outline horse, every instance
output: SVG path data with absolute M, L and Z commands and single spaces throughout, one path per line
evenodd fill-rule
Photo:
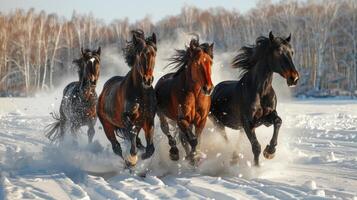
M 58 142 L 58 140 L 62 140 L 66 131 L 69 127 L 74 136 L 76 136 L 79 129 L 83 126 L 88 126 L 87 134 L 88 136 L 88 142 L 91 143 L 95 133 L 94 127 L 97 119 L 96 112 L 97 95 L 95 90 L 97 82 L 99 78 L 100 70 L 100 62 L 101 46 L 96 50 L 85 49 L 81 48 L 81 58 L 74 60 L 73 62 L 78 68 L 79 81 L 72 82 L 65 87 L 63 91 L 63 95 L 60 107 L 59 114 L 52 113 L 53 118 L 56 120 L 53 124 L 49 125 L 46 135 L 49 140 L 53 142 Z
M 275 92 L 272 86 L 273 77 L 273 73 L 277 73 L 286 79 L 287 84 L 290 88 L 298 84 L 299 74 L 293 62 L 293 57 L 294 51 L 290 43 L 291 37 L 291 33 L 287 38 L 275 37 L 271 31 L 268 37 L 261 36 L 256 39 L 255 45 L 247 46 L 242 47 L 238 55 L 233 59 L 232 66 L 244 70 L 241 80 L 224 81 L 218 84 L 215 88 L 212 94 L 212 104 L 210 117 L 220 132 L 224 132 L 225 126 L 237 130 L 243 128 L 251 144 L 254 157 L 254 162 L 255 166 L 259 166 L 259 158 L 261 151 L 261 146 L 256 137 L 255 129 L 262 125 L 269 126 L 273 125 L 274 128 L 271 140 L 264 150 L 263 154 L 266 159 L 272 159 L 275 155 L 279 130 L 282 124 L 282 120 L 276 111 L 277 99 Z
M 159 79 L 155 87 L 157 102 L 157 114 L 159 118 L 161 130 L 167 136 L 170 147 L 170 159 L 176 162 L 179 158 L 179 151 L 176 145 L 176 139 L 170 133 L 167 117 L 170 121 L 171 125 L 178 125 L 179 129 L 179 134 L 181 142 L 186 152 L 186 157 L 193 166 L 198 162 L 199 157 L 196 151 L 200 140 L 201 134 L 205 125 L 211 102 L 210 94 L 213 88 L 213 84 L 211 78 L 211 67 L 213 60 L 213 44 L 204 43 L 200 44 L 198 35 L 196 39 L 192 39 L 189 46 L 182 50 L 176 50 L 176 54 L 168 60 L 172 61 L 168 64 L 178 71 L 171 73 L 165 75 Z M 191 130 L 195 127 L 195 133 Z
M 126 62 L 131 69 L 125 76 L 115 76 L 109 79 L 105 84 L 99 98 L 97 107 L 99 120 L 102 124 L 106 135 L 112 146 L 113 152 L 125 160 L 127 167 L 132 167 L 136 165 L 138 158 L 137 154 L 138 148 L 142 149 L 144 148 L 138 136 L 141 129 L 145 132 L 146 145 L 145 152 L 141 157 L 143 160 L 152 156 L 155 150 L 153 142 L 154 128 L 154 119 L 156 112 L 156 102 L 154 90 L 152 86 L 153 80 L 153 73 L 157 48 L 156 45 L 156 34 L 154 33 L 149 37 L 145 38 L 143 30 L 132 30 L 132 41 L 127 42 L 126 46 L 123 50 Z M 126 139 L 129 139 L 131 143 L 130 154 L 127 158 L 123 157 L 121 147 L 116 137 L 116 134 Z

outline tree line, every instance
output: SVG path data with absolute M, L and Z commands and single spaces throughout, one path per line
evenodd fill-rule
M 67 75 L 70 71 L 72 61 L 79 53 L 79 47 L 95 48 L 99 46 L 115 46 L 119 51 L 124 45 L 130 34 L 130 30 L 140 28 L 147 32 L 156 32 L 161 42 L 174 39 L 178 32 L 197 32 L 203 40 L 215 42 L 215 50 L 220 52 L 237 51 L 241 46 L 253 43 L 258 36 L 267 35 L 270 30 L 279 35 L 286 36 L 292 32 L 292 44 L 295 50 L 294 60 L 301 75 L 301 81 L 294 91 L 295 95 L 321 96 L 330 95 L 357 95 L 357 0 L 321 0 L 303 2 L 299 1 L 283 1 L 274 4 L 267 0 L 258 1 L 257 7 L 245 13 L 221 8 L 201 9 L 187 6 L 183 7 L 180 14 L 173 16 L 169 16 L 155 23 L 148 18 L 131 23 L 126 19 L 120 19 L 107 23 L 100 19 L 95 18 L 93 14 L 79 14 L 74 11 L 70 20 L 55 14 L 48 14 L 44 11 L 38 12 L 33 9 L 27 10 L 16 10 L 5 14 L 0 12 L 0 95 L 28 95 L 40 90 L 48 90 L 60 83 L 61 78 Z

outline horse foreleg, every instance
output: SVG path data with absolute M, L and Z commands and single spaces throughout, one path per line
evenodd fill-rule
M 179 107 L 178 117 L 178 121 L 177 123 L 179 127 L 181 132 L 180 135 L 184 134 L 183 135 L 182 139 L 185 139 L 181 141 L 185 141 L 185 140 L 190 144 L 191 148 L 190 154 L 188 156 L 190 159 L 192 164 L 193 160 L 193 159 L 196 153 L 196 149 L 198 142 L 197 137 L 192 131 L 192 126 L 190 118 L 190 110 L 188 106 L 183 106 L 185 107 Z M 185 146 L 184 146 L 186 151 L 187 151 Z
M 95 131 L 94 127 L 96 122 L 96 119 L 94 119 L 90 121 L 88 125 L 87 136 L 88 134 L 88 143 L 92 143 L 94 135 L 95 135 Z
M 131 143 L 130 154 L 126 159 L 127 164 L 130 166 L 135 166 L 138 160 L 137 153 L 138 149 L 137 148 L 137 137 L 141 127 L 139 127 L 135 126 L 135 121 L 139 116 L 139 104 L 137 103 L 128 101 L 125 105 L 123 115 L 122 113 L 122 118 L 124 123 L 126 134 L 125 132 L 127 138 L 129 138 Z
M 174 137 L 170 134 L 169 125 L 166 119 L 166 118 L 163 113 L 159 112 L 157 113 L 160 121 L 160 126 L 163 133 L 167 136 L 169 145 L 170 145 L 170 159 L 174 161 L 177 161 L 179 158 L 179 151 L 176 145 L 176 141 Z
M 254 164 L 255 166 L 259 166 L 259 158 L 261 151 L 261 146 L 258 141 L 256 137 L 255 130 L 254 126 L 249 119 L 244 119 L 243 122 L 243 127 L 248 138 L 250 142 L 252 147 L 252 151 L 254 156 Z
M 145 146 L 143 145 L 139 136 L 139 133 L 137 133 L 136 144 L 138 149 L 141 151 L 145 149 Z
M 116 154 L 122 158 L 123 158 L 121 146 L 117 140 L 115 134 L 115 127 L 109 122 L 100 118 L 101 122 L 103 126 L 104 131 L 108 139 L 111 143 L 113 151 Z
M 197 138 L 197 146 L 194 146 L 191 150 L 191 155 L 193 155 L 192 162 L 191 164 L 194 165 L 201 159 L 200 149 L 201 141 L 201 135 L 205 126 L 207 118 L 203 118 L 205 119 L 201 119 L 195 126 L 195 134 Z
M 134 166 L 135 166 L 138 160 L 137 154 L 138 150 L 136 145 L 137 133 L 139 132 L 140 128 L 136 127 L 136 128 L 134 127 L 126 130 L 129 132 L 126 134 L 129 134 L 129 138 L 131 143 L 130 151 L 130 155 L 126 158 L 126 162 L 129 167 Z M 136 129 L 138 130 L 133 130 Z
M 179 135 L 181 143 L 186 153 L 186 159 L 191 159 L 191 150 L 190 146 L 188 142 L 188 139 L 186 134 L 180 130 L 177 131 L 179 131 Z
M 274 158 L 276 150 L 278 136 L 280 128 L 282 124 L 282 120 L 281 119 L 278 115 L 276 111 L 273 111 L 268 117 L 268 121 L 274 125 L 274 128 L 273 135 L 270 141 L 270 144 L 265 147 L 263 154 L 266 159 L 270 159 Z
M 153 142 L 154 130 L 154 121 L 145 123 L 143 128 L 145 133 L 145 137 L 147 145 L 146 146 L 146 150 L 144 154 L 142 155 L 142 159 L 146 159 L 152 156 L 155 150 Z

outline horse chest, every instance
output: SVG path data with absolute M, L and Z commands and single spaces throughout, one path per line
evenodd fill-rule
M 135 99 L 135 103 L 139 105 L 138 113 L 137 114 L 138 117 L 136 121 L 137 121 L 136 125 L 142 125 L 145 121 L 154 119 L 155 113 L 155 105 L 156 107 L 155 101 L 155 97 L 153 92 L 148 92 L 142 96 Z

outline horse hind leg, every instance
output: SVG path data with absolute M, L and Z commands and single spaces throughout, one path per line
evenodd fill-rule
M 209 117 L 212 122 L 214 126 L 214 127 L 224 139 L 226 143 L 227 142 L 228 143 L 229 142 L 227 134 L 225 130 L 225 126 L 218 120 L 217 121 L 216 117 L 211 114 L 210 116 L 209 114 Z
M 169 125 L 166 118 L 163 113 L 158 112 L 157 114 L 158 114 L 160 122 L 160 126 L 163 133 L 167 136 L 170 147 L 170 152 L 169 150 L 170 155 L 170 159 L 174 161 L 177 161 L 179 158 L 179 151 L 176 145 L 176 141 L 174 137 L 170 134 Z

